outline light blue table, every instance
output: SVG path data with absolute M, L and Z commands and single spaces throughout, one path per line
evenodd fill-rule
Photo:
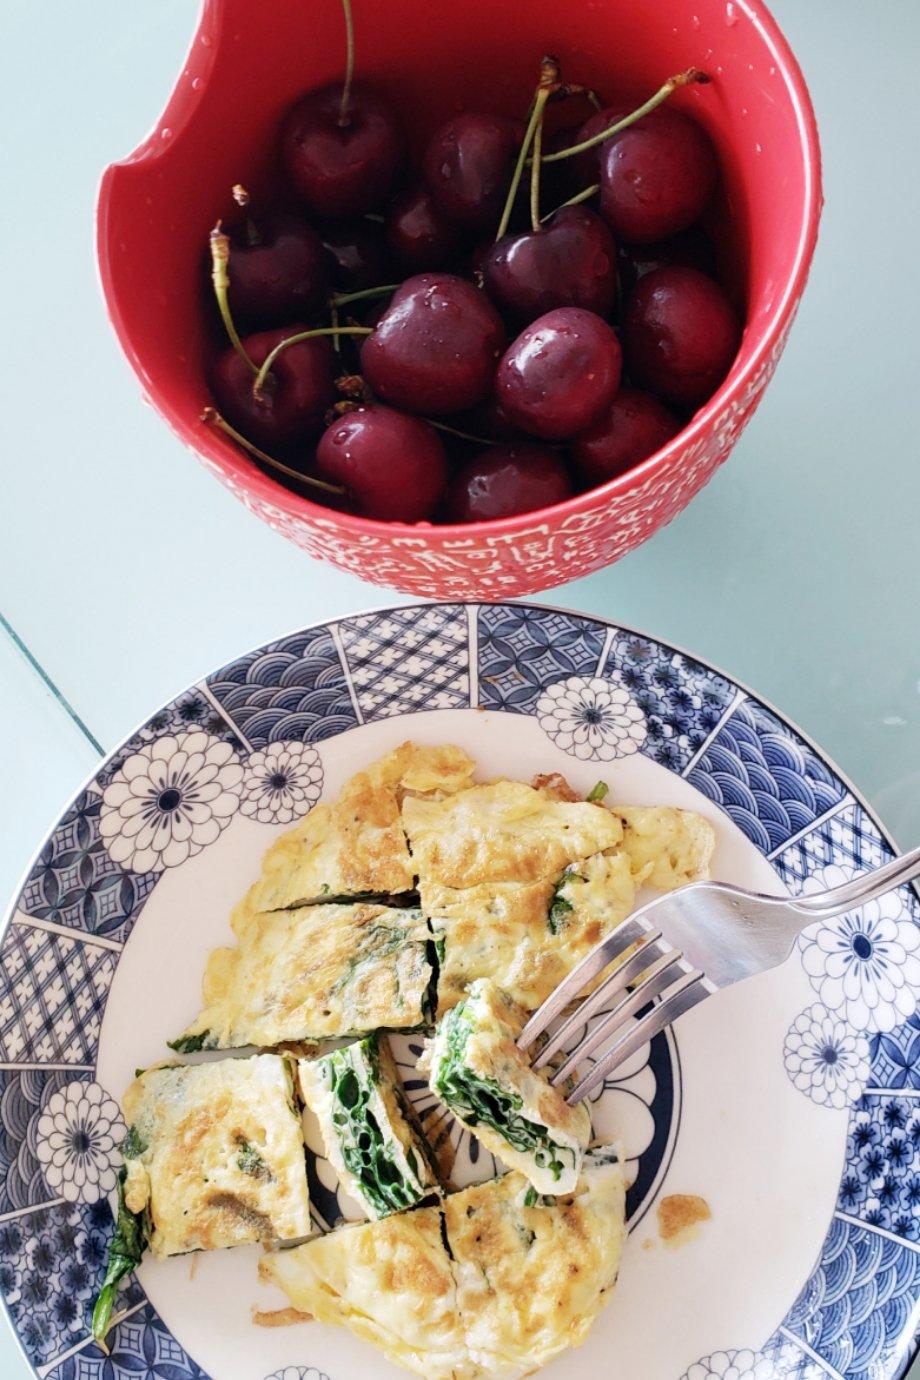
M 390 602 L 387 593 L 311 562 L 248 514 L 191 460 L 141 398 L 104 318 L 92 259 L 92 206 L 100 168 L 130 149 L 153 121 L 179 69 L 195 16 L 189 0 L 136 4 L 97 0 L 91 5 L 6 6 L 0 56 L 4 175 L 3 370 L 4 486 L 2 494 L 0 696 L 7 733 L 3 754 L 6 806 L 0 843 L 0 892 L 10 893 L 41 836 L 96 761 L 164 698 L 251 645 L 311 620 Z M 710 487 L 671 527 L 616 567 L 549 594 L 549 600 L 632 624 L 694 650 L 754 687 L 823 744 L 905 846 L 920 839 L 920 580 L 917 551 L 920 279 L 916 266 L 919 9 L 915 0 L 776 0 L 774 7 L 810 79 L 823 136 L 828 204 L 812 280 L 784 359 L 755 421 Z M 0 1329 L 0 1375 L 18 1380 L 27 1372 L 6 1331 Z

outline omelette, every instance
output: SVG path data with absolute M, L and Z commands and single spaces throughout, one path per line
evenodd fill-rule
M 451 746 L 428 748 L 406 743 L 345 783 L 336 801 L 318 804 L 298 826 L 282 835 L 264 854 L 261 878 L 252 886 L 244 904 L 256 912 L 269 912 L 340 899 L 371 899 L 412 893 L 415 883 L 415 871 L 399 811 L 405 798 L 435 799 L 469 787 L 475 763 L 463 750 Z
M 518 1170 L 540 1194 L 564 1194 L 573 1192 L 579 1179 L 583 1154 L 590 1136 L 590 1120 L 585 1106 L 568 1106 L 561 1091 L 551 1086 L 543 1072 L 535 1072 L 515 1042 L 526 1021 L 526 1014 L 488 980 L 476 980 L 463 1000 L 441 1020 L 425 1057 L 431 1090 L 478 1139 L 510 1168 Z
M 303 1059 L 298 1062 L 298 1085 L 304 1102 L 318 1120 L 326 1154 L 345 1190 L 360 1203 L 367 1217 L 375 1219 L 415 1205 L 439 1187 L 430 1164 L 428 1149 L 416 1131 L 391 1052 L 385 1038 L 375 1034 L 311 1060 Z
M 118 1214 L 108 1267 L 93 1319 L 93 1335 L 100 1341 L 106 1333 L 119 1281 L 138 1265 L 146 1249 L 159 1258 L 250 1243 L 294 1242 L 312 1234 L 302 1126 L 295 1104 L 290 1060 L 271 1053 L 243 1060 L 232 1059 L 195 1065 L 164 1065 L 140 1073 L 122 1098 L 128 1132 L 121 1146 L 125 1164 L 119 1174 Z
M 358 773 L 269 846 L 256 879 L 231 914 L 232 944 L 211 952 L 203 979 L 201 1011 L 171 1044 L 179 1053 L 254 1048 L 267 1052 L 204 1063 L 160 1066 L 139 1075 L 124 1097 L 126 1135 L 114 1240 L 92 1322 L 100 1343 L 109 1328 L 119 1282 L 142 1258 L 258 1242 L 269 1248 L 260 1273 L 281 1286 L 296 1309 L 349 1328 L 397 1363 L 429 1380 L 514 1380 L 582 1341 L 615 1282 L 624 1235 L 624 1185 L 616 1152 L 591 1149 L 588 1111 L 568 1104 L 516 1049 L 518 1030 L 573 967 L 635 908 L 639 888 L 669 889 L 708 877 L 715 839 L 707 820 L 675 807 L 609 804 L 600 785 L 583 800 L 558 773 L 521 781 L 474 781 L 475 762 L 459 747 L 404 744 Z M 428 1074 L 432 1092 L 512 1170 L 504 1178 L 442 1196 L 430 1148 L 410 1111 L 386 1037 L 386 1032 L 429 1032 Z M 329 1164 L 368 1218 L 312 1239 L 301 1110 L 315 1113 Z
M 204 1007 L 195 1021 L 171 1043 L 175 1050 L 224 1049 L 346 1037 L 379 1029 L 417 1029 L 430 1021 L 434 1003 L 435 941 L 420 911 L 367 902 L 308 906 L 258 915 L 246 907 L 238 908 L 231 923 L 238 940 L 236 947 L 217 949 L 208 959 L 203 985 Z
M 582 1343 L 615 1284 L 625 1235 L 625 1188 L 615 1151 L 589 1152 L 573 1194 L 542 1197 L 516 1172 L 446 1197 L 441 1208 L 422 1208 L 368 1224 L 347 1226 L 293 1249 L 268 1253 L 259 1265 L 262 1278 L 279 1286 L 296 1309 L 326 1323 L 343 1325 L 379 1348 L 394 1363 L 431 1380 L 516 1380 L 543 1366 L 563 1350 Z

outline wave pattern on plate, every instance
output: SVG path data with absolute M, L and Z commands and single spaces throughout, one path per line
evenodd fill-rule
M 762 853 L 772 854 L 842 800 L 846 793 L 843 785 L 808 745 L 793 735 L 773 713 L 751 699 L 746 701 L 731 715 L 688 776 L 688 781 L 724 810 Z
M 881 1380 L 898 1372 L 898 1358 L 914 1330 L 920 1286 L 920 1253 L 868 1229 L 835 1217 L 832 1222 L 820 1259 L 784 1323 L 785 1329 L 802 1340 L 847 1380 Z
M 267 743 L 281 740 L 316 741 L 329 738 L 356 726 L 357 718 L 335 643 L 327 627 L 296 633 L 226 666 L 206 681 L 209 689 L 252 747 L 264 747 Z

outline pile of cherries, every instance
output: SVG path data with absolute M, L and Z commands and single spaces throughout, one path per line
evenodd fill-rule
M 219 222 L 211 237 L 212 280 L 228 343 L 213 361 L 210 379 L 215 404 L 203 414 L 291 487 L 321 503 L 376 519 L 411 523 L 487 521 L 546 507 L 617 476 L 662 447 L 722 381 L 737 351 L 741 325 L 732 303 L 715 278 L 713 246 L 698 224 L 717 188 L 718 163 L 711 141 L 698 123 L 664 103 L 674 88 L 706 78 L 693 70 L 670 79 L 638 112 L 612 105 L 585 116 L 591 94 L 563 83 L 555 61 L 545 58 L 526 122 L 474 111 L 452 117 L 429 138 L 414 175 L 395 113 L 372 91 L 352 83 L 350 43 L 346 81 L 308 94 L 287 113 L 279 146 L 291 197 L 285 209 L 253 207 L 241 186 L 233 190 L 238 207 L 226 232 Z M 543 128 L 547 106 L 574 112 L 580 126 Z

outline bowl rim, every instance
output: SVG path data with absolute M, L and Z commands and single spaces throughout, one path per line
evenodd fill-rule
M 712 424 L 739 399 L 783 338 L 803 292 L 815 250 L 823 202 L 820 141 L 814 109 L 804 75 L 787 39 L 763 0 L 734 0 L 758 32 L 786 86 L 795 117 L 805 181 L 793 266 L 767 315 L 759 316 L 748 359 L 739 367 L 737 358 L 719 388 L 665 446 L 622 474 L 559 503 L 512 516 L 473 523 L 391 522 L 364 517 L 323 506 L 281 484 L 255 465 L 236 445 L 198 417 L 193 420 L 161 395 L 147 374 L 122 311 L 114 280 L 108 223 L 119 184 L 134 171 L 163 160 L 178 144 L 193 113 L 197 89 L 179 79 L 151 132 L 124 158 L 109 165 L 101 176 L 96 206 L 96 259 L 107 312 L 120 344 L 154 406 L 180 440 L 186 444 L 236 492 L 315 529 L 333 529 L 357 539 L 388 539 L 403 545 L 420 542 L 472 544 L 479 538 L 516 536 L 549 519 L 556 525 L 638 490 L 647 481 L 665 473 L 682 452 L 702 441 Z M 224 10 L 231 0 L 204 0 L 183 71 L 187 74 L 193 52 L 206 80 L 215 63 Z M 173 136 L 167 143 L 159 133 L 170 128 Z

